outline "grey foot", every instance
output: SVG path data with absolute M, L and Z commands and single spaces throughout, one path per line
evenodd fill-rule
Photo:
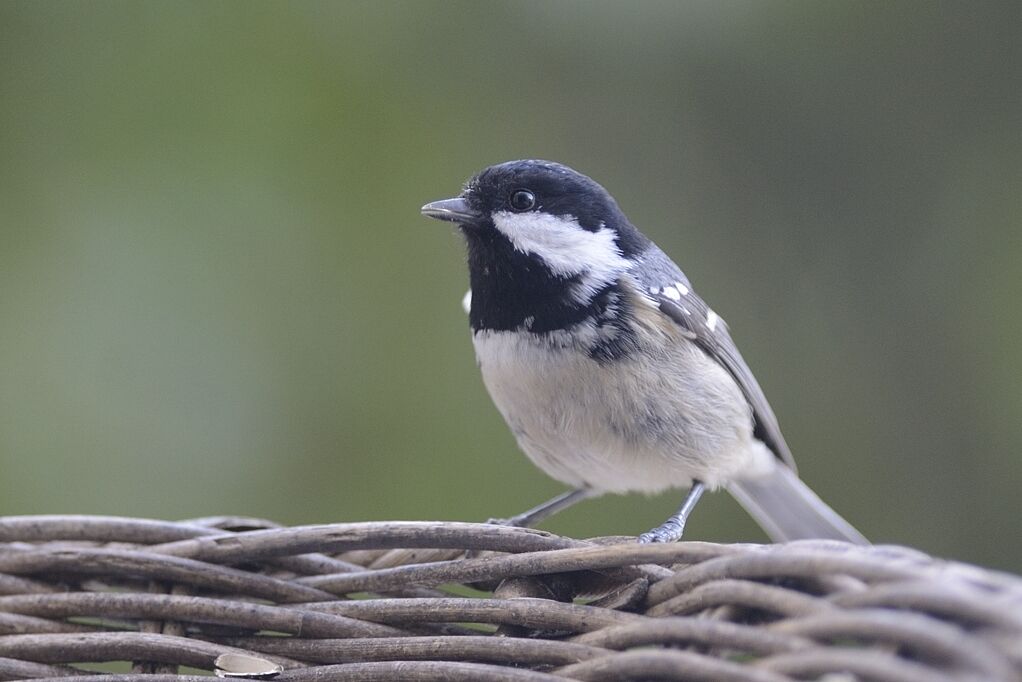
M 679 511 L 670 517 L 661 525 L 641 535 L 638 539 L 638 543 L 664 543 L 675 542 L 681 539 L 687 519 L 705 490 L 704 484 L 699 481 L 694 481 Z
M 642 544 L 655 543 L 669 543 L 678 541 L 682 538 L 684 530 L 684 525 L 671 518 L 663 524 L 643 534 L 638 537 L 638 542 Z
M 491 518 L 486 521 L 487 524 L 516 527 L 529 527 L 528 524 L 529 519 L 516 516 L 517 517 L 505 518 Z

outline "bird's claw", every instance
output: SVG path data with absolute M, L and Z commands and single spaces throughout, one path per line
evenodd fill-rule
M 486 522 L 487 524 L 504 526 L 515 527 L 525 527 L 525 524 L 515 517 L 509 518 L 489 518 Z
M 670 519 L 663 524 L 639 536 L 637 541 L 641 544 L 660 543 L 669 543 L 678 541 L 682 538 L 684 530 L 684 525 L 673 519 Z

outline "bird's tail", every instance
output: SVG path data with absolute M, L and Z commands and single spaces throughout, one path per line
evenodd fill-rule
M 728 484 L 728 490 L 776 543 L 800 539 L 835 539 L 868 546 L 868 540 L 824 502 L 787 466 L 779 463 L 770 472 L 758 477 L 734 481 Z

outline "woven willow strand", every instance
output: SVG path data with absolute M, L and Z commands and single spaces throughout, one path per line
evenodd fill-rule
M 905 682 L 980 680 L 1022 682 L 1022 580 L 1006 574 L 935 559 L 903 547 L 862 547 L 819 541 L 767 546 L 683 542 L 671 545 L 639 545 L 629 538 L 569 539 L 539 531 L 480 524 L 432 522 L 349 523 L 285 528 L 264 520 L 230 517 L 179 522 L 92 516 L 0 517 L 0 679 L 60 679 L 88 674 L 97 662 L 132 666 L 131 674 L 101 674 L 105 681 L 155 682 L 209 679 L 166 671 L 212 670 L 215 657 L 230 652 L 255 656 L 285 667 L 278 680 L 717 680 L 788 682 L 839 673 L 870 680 Z

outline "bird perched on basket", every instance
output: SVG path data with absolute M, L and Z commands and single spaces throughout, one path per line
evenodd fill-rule
M 730 336 L 725 322 L 699 297 L 679 267 L 629 221 L 608 192 L 592 179 L 566 166 L 549 161 L 521 160 L 490 166 L 470 179 L 458 197 L 429 203 L 420 209 L 425 216 L 457 224 L 467 243 L 471 290 L 465 298 L 478 363 L 487 389 L 525 454 L 548 475 L 570 486 L 571 490 L 506 522 L 528 527 L 584 498 L 608 492 L 656 493 L 671 488 L 689 488 L 678 513 L 640 537 L 640 542 L 671 542 L 681 538 L 687 517 L 705 489 L 727 488 L 776 542 L 802 538 L 831 538 L 866 544 L 864 537 L 815 495 L 797 476 L 794 462 L 771 407 Z

